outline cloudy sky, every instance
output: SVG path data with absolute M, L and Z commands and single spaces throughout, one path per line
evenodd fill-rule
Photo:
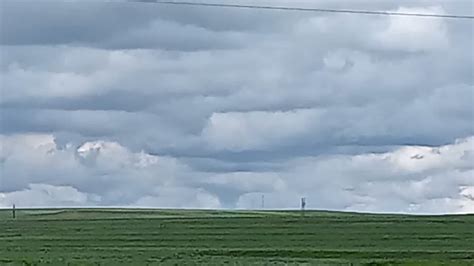
M 306 197 L 308 208 L 378 212 L 441 213 L 474 212 L 474 23 L 470 20 L 378 16 L 156 5 L 148 3 L 89 1 L 19 1 L 1 0 L 0 123 L 0 206 L 121 206 L 211 208 L 260 208 L 263 194 L 266 208 L 298 208 L 300 197 Z M 472 15 L 474 7 L 471 0 L 441 1 L 360 1 L 258 0 L 259 4 L 324 8 L 359 9 L 405 12 Z M 233 0 L 232 3 L 251 3 L 256 1 Z

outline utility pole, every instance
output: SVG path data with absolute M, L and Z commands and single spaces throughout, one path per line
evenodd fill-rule
M 265 205 L 265 201 L 264 194 L 262 194 L 261 201 L 261 209 L 264 209 Z
M 301 207 L 302 215 L 304 215 L 306 204 L 306 199 L 307 198 L 303 197 L 301 199 Z
M 13 204 L 12 213 L 13 220 L 14 219 L 16 219 L 16 208 L 15 204 Z

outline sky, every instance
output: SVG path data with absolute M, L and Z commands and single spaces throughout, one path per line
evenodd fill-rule
M 0 207 L 106 206 L 170 208 L 256 209 L 264 207 L 270 209 L 298 209 L 301 197 L 306 197 L 308 209 L 402 213 L 474 213 L 474 23 L 470 20 L 200 7 L 174 6 L 122 1 L 0 1 L 0 79 Z M 259 4 L 315 8 L 358 9 L 400 12 L 472 15 L 474 8 L 471 0 L 439 1 L 412 0 L 408 1 L 319 1 L 259 0 Z M 234 0 L 231 3 L 257 3 L 253 1 Z

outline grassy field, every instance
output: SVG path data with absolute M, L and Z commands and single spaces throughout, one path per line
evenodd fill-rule
M 306 212 L 303 217 L 300 212 L 282 211 L 220 211 L 162 210 L 86 209 L 53 210 L 17 210 L 17 220 L 12 220 L 10 211 L 0 211 L 0 265 L 31 265 L 51 263 L 55 265 L 115 265 L 122 264 L 145 265 L 298 265 L 302 264 L 313 265 L 474 265 L 474 215 L 456 216 L 420 216 L 380 215 L 326 212 Z

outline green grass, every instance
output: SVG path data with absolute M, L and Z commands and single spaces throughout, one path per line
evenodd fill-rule
M 304 264 L 311 265 L 474 265 L 474 215 L 454 216 L 427 216 L 381 215 L 329 212 L 306 212 L 304 218 L 299 212 L 283 211 L 208 211 L 186 210 L 61 209 L 17 211 L 17 220 L 12 220 L 10 211 L 0 211 L 0 265 L 34 265 L 38 264 L 71 265 L 116 265 L 120 264 L 147 265 L 298 265 Z

